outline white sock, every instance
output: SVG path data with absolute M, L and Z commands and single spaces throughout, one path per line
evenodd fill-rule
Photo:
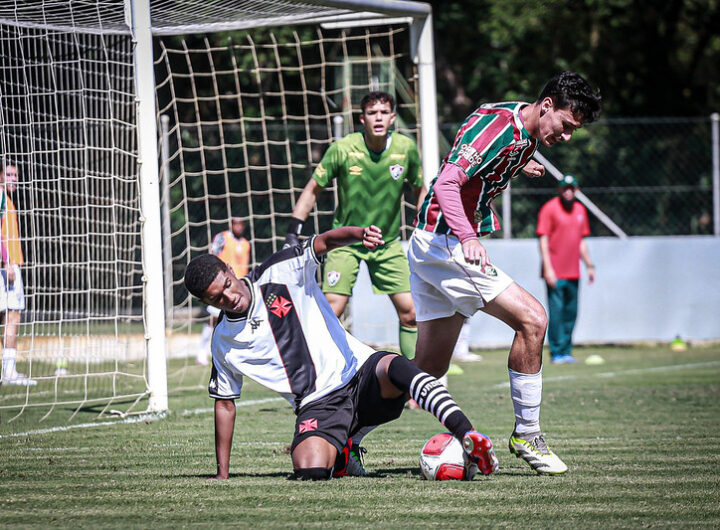
M 17 350 L 14 348 L 4 348 L 2 361 L 3 375 L 6 377 L 10 377 L 16 375 L 16 366 Z
M 509 369 L 511 396 L 513 403 L 515 415 L 515 432 L 520 435 L 524 434 L 540 432 L 540 425 L 539 420 L 542 395 L 542 370 L 535 374 L 523 374 Z

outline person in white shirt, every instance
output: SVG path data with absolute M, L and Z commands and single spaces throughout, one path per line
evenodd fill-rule
M 211 344 L 213 366 L 209 386 L 210 396 L 215 399 L 215 434 L 217 473 L 212 479 L 227 479 L 235 418 L 235 399 L 240 398 L 244 376 L 285 396 L 294 408 L 297 418 L 291 452 L 295 477 L 304 480 L 323 480 L 348 474 L 351 436 L 362 428 L 382 424 L 399 417 L 408 398 L 413 397 L 423 409 L 432 413 L 464 444 L 468 466 L 477 466 L 483 474 L 491 474 L 498 466 L 490 440 L 473 428 L 469 420 L 437 379 L 421 371 L 414 363 L 395 353 L 374 350 L 357 340 L 342 327 L 315 279 L 318 265 L 329 250 L 359 241 L 371 251 L 384 243 L 380 230 L 374 226 L 364 228 L 350 226 L 335 229 L 278 252 L 240 280 L 219 257 L 208 254 L 198 256 L 187 265 L 184 282 L 190 293 L 222 311 Z

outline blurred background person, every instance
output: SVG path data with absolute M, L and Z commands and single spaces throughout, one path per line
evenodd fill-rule
M 250 267 L 250 243 L 243 235 L 245 228 L 244 220 L 236 216 L 232 216 L 229 230 L 225 230 L 215 235 L 211 244 L 210 253 L 217 256 L 232 268 L 235 275 L 240 278 L 247 275 Z M 201 335 L 201 343 L 196 356 L 196 364 L 207 365 L 210 351 L 210 340 L 220 312 L 217 308 L 207 305 L 207 310 L 210 315 L 210 319 L 203 328 Z
M 575 359 L 572 355 L 572 335 L 577 316 L 580 272 L 579 259 L 585 263 L 587 270 L 589 283 L 593 284 L 595 277 L 595 267 L 591 260 L 585 238 L 590 235 L 590 231 L 587 210 L 575 197 L 578 187 L 577 179 L 571 175 L 567 175 L 559 181 L 558 195 L 544 204 L 539 211 L 537 229 L 542 265 L 542 275 L 547 287 L 549 321 L 548 326 L 548 338 L 552 362 L 557 364 L 574 363 Z

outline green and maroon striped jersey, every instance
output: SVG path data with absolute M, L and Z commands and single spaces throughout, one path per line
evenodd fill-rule
M 371 224 L 378 226 L 382 231 L 385 241 L 391 241 L 400 237 L 401 205 L 404 180 L 416 188 L 424 184 L 419 152 L 413 139 L 393 131 L 389 136 L 385 150 L 379 154 L 370 151 L 366 145 L 363 134 L 357 131 L 331 144 L 312 176 L 320 186 L 326 187 L 332 179 L 336 179 L 338 201 L 333 222 L 333 228 L 344 226 L 367 226 Z
M 528 162 L 537 149 L 538 141 L 530 135 L 525 128 L 519 113 L 527 103 L 519 102 L 504 102 L 483 105 L 473 112 L 462 125 L 455 138 L 452 148 L 443 160 L 438 175 L 442 172 L 446 164 L 455 164 L 463 170 L 470 180 L 460 190 L 465 215 L 478 235 L 485 235 L 501 227 L 489 204 L 508 186 L 509 182 Z M 445 220 L 433 189 L 438 177 L 434 178 L 414 224 L 419 228 L 432 232 L 450 234 L 451 230 Z

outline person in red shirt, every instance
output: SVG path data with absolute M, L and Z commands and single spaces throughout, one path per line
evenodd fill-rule
M 549 318 L 548 327 L 548 340 L 553 364 L 574 363 L 575 359 L 572 355 L 572 334 L 577 317 L 580 268 L 580 258 L 586 264 L 590 285 L 594 282 L 595 268 L 590 258 L 587 244 L 584 238 L 590 234 L 587 210 L 575 197 L 579 184 L 574 176 L 566 175 L 559 183 L 559 196 L 552 199 L 543 205 L 539 211 L 537 231 L 542 262 L 542 276 L 547 286 Z

